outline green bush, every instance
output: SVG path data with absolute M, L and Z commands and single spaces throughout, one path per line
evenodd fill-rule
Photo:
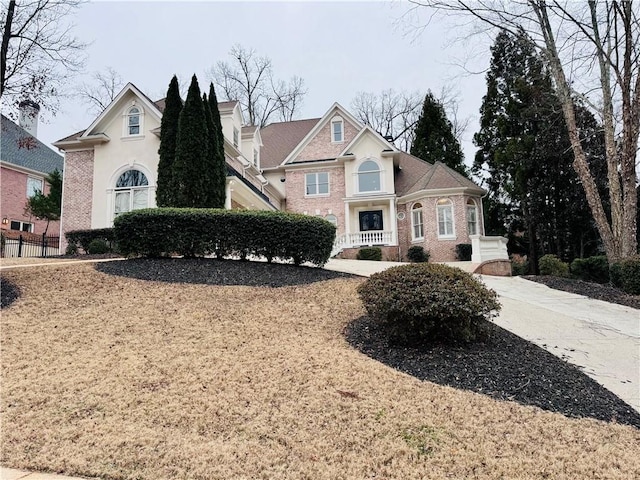
M 609 283 L 610 279 L 609 270 L 609 264 L 606 256 L 593 256 L 584 259 L 578 258 L 574 259 L 570 266 L 570 270 L 572 275 L 581 280 L 589 282 L 594 282 L 602 284 Z
M 409 248 L 407 254 L 409 261 L 415 263 L 419 263 L 428 262 L 430 257 L 430 253 L 424 250 L 423 246 L 414 245 Z
M 119 251 L 126 256 L 158 257 L 175 254 L 192 257 L 214 254 L 218 258 L 233 255 L 245 258 L 251 255 L 265 257 L 269 262 L 277 258 L 284 261 L 292 261 L 297 265 L 307 261 L 320 267 L 328 261 L 335 237 L 335 226 L 321 218 L 306 215 L 267 211 L 180 208 L 157 208 L 137 210 L 120 215 L 115 219 L 114 228 Z
M 637 255 L 628 259 L 612 264 L 610 270 L 610 278 L 613 285 L 621 289 L 626 293 L 634 295 L 640 295 L 640 256 Z
M 88 245 L 87 253 L 92 254 L 101 254 L 108 253 L 110 250 L 109 246 L 105 240 L 100 238 L 96 238 L 90 242 L 89 247 Z
M 459 269 L 440 264 L 423 263 L 398 266 L 373 275 L 358 287 L 358 293 L 369 315 L 384 327 L 392 341 L 404 344 L 418 344 L 433 341 L 459 341 L 468 342 L 478 339 L 484 332 L 485 320 L 490 320 L 500 308 L 495 291 L 488 289 L 471 275 Z
M 512 258 L 511 260 L 512 272 L 512 276 L 516 276 L 525 275 L 529 273 L 529 261 L 521 258 L 517 259 Z
M 566 262 L 562 262 L 556 255 L 548 254 L 541 257 L 538 264 L 539 266 L 540 275 L 548 275 L 560 277 L 569 277 L 569 266 Z
M 65 236 L 69 246 L 75 246 L 75 254 L 81 248 L 86 253 L 88 253 L 91 242 L 96 239 L 101 239 L 107 243 L 109 250 L 113 250 L 114 248 L 115 236 L 113 228 L 104 228 L 98 229 L 77 230 L 65 232 Z M 67 251 L 73 251 L 73 247 L 67 247 Z
M 365 260 L 382 261 L 382 250 L 378 247 L 365 247 L 358 250 L 357 255 L 357 260 Z
M 465 244 L 456 244 L 456 256 L 457 260 L 462 261 L 471 261 L 472 253 L 472 245 L 464 243 Z

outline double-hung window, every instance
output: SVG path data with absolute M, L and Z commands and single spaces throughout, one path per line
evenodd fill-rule
M 28 177 L 27 179 L 26 194 L 27 198 L 31 198 L 39 192 L 43 194 L 43 180 L 38 178 Z
M 141 132 L 141 111 L 139 107 L 133 106 L 128 112 L 127 117 L 127 121 L 128 135 L 139 135 Z
M 328 172 L 315 172 L 313 173 L 307 173 L 305 176 L 305 195 L 308 196 L 329 195 L 329 177 Z
M 477 207 L 475 202 L 471 198 L 467 202 L 467 217 L 468 235 L 476 235 L 478 232 L 478 220 Z
M 412 239 L 415 240 L 424 239 L 424 231 L 422 211 L 422 206 L 419 202 L 413 205 L 411 213 L 412 223 Z
M 343 120 L 339 117 L 335 117 L 331 122 L 331 137 L 333 143 L 341 143 L 344 141 Z
M 437 203 L 438 234 L 439 237 L 454 237 L 453 211 L 453 205 L 450 199 L 440 199 Z

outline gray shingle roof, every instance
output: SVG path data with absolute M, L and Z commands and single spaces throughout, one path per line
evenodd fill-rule
M 63 169 L 63 157 L 31 135 L 12 121 L 3 115 L 1 115 L 0 148 L 0 160 L 10 164 L 47 174 L 52 172 L 57 168 L 61 173 Z

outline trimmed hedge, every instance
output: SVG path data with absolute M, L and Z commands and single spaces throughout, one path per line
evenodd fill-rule
M 492 319 L 500 308 L 495 291 L 488 289 L 471 275 L 459 269 L 440 264 L 421 263 L 398 266 L 373 275 L 358 287 L 358 293 L 369 315 L 384 327 L 392 340 L 401 344 L 412 345 L 441 340 L 469 342 L 480 338 L 484 333 L 484 320 Z
M 570 265 L 570 270 L 572 275 L 581 280 L 589 282 L 594 282 L 602 284 L 609 283 L 610 279 L 609 268 L 609 264 L 606 256 L 594 256 L 586 258 L 576 258 Z
M 615 286 L 622 289 L 626 293 L 634 295 L 640 295 L 640 256 L 637 255 L 628 259 L 612 264 L 610 268 L 610 275 L 611 283 Z
M 457 260 L 462 261 L 471 261 L 472 253 L 472 245 L 466 243 L 456 244 L 456 256 Z
M 561 277 L 569 277 L 569 267 L 568 263 L 563 262 L 555 255 L 550 254 L 546 254 L 540 258 L 538 263 L 540 275 L 547 275 Z
M 322 267 L 328 260 L 334 243 L 336 227 L 324 219 L 312 216 L 268 211 L 180 208 L 156 208 L 132 211 L 118 216 L 114 223 L 115 235 L 120 252 L 126 256 L 161 257 L 175 254 L 192 257 L 214 254 L 218 258 L 234 255 L 244 258 L 250 255 L 265 257 L 269 262 L 277 258 L 283 261 L 292 260 L 296 266 L 306 261 Z
M 377 247 L 365 247 L 358 250 L 356 257 L 357 260 L 363 260 L 382 261 L 382 252 L 381 248 Z
M 109 251 L 114 250 L 115 238 L 114 228 L 104 228 L 100 229 L 95 229 L 77 230 L 66 232 L 64 233 L 68 243 L 67 252 L 77 252 L 80 247 L 85 253 L 88 253 L 90 244 L 95 240 L 103 240 L 108 245 Z
M 418 245 L 414 245 L 409 248 L 407 252 L 407 257 L 409 261 L 415 263 L 419 263 L 428 262 L 431 254 L 427 251 L 425 251 L 423 247 Z

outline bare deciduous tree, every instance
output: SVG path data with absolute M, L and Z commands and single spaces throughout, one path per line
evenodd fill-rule
M 83 83 L 80 87 L 79 93 L 80 97 L 85 104 L 89 105 L 90 110 L 97 115 L 103 111 L 115 98 L 123 87 L 125 82 L 117 71 L 111 67 L 107 67 L 104 72 L 94 72 L 90 83 Z
M 640 129 L 640 7 L 631 0 L 617 0 L 578 2 L 567 2 L 555 0 L 519 0 L 501 1 L 477 0 L 473 2 L 448 0 L 412 0 L 416 8 L 424 7 L 443 14 L 460 15 L 477 20 L 484 30 L 502 29 L 515 33 L 521 28 L 529 34 L 543 54 L 553 78 L 561 102 L 574 156 L 573 165 L 585 190 L 586 196 L 609 260 L 614 261 L 637 254 L 637 200 L 636 187 L 637 181 L 636 162 Z M 598 115 L 603 124 L 606 148 L 611 216 L 609 221 L 582 143 L 581 133 L 577 126 L 574 98 L 579 96 Z
M 268 57 L 257 55 L 254 49 L 247 49 L 240 45 L 234 45 L 229 54 L 234 58 L 231 63 L 220 61 L 209 70 L 209 76 L 221 90 L 221 97 L 227 100 L 236 100 L 240 103 L 249 125 L 265 126 L 274 116 L 282 121 L 291 121 L 298 112 L 306 92 L 303 79 L 295 76 L 287 82 L 274 79 L 271 61 Z
M 2 39 L 0 47 L 0 97 L 11 115 L 20 100 L 27 99 L 37 102 L 44 108 L 54 113 L 58 105 L 58 100 L 69 80 L 84 64 L 83 50 L 86 45 L 72 35 L 73 26 L 68 20 L 73 11 L 81 4 L 83 0 L 33 0 L 18 3 L 14 0 L 2 1 Z

